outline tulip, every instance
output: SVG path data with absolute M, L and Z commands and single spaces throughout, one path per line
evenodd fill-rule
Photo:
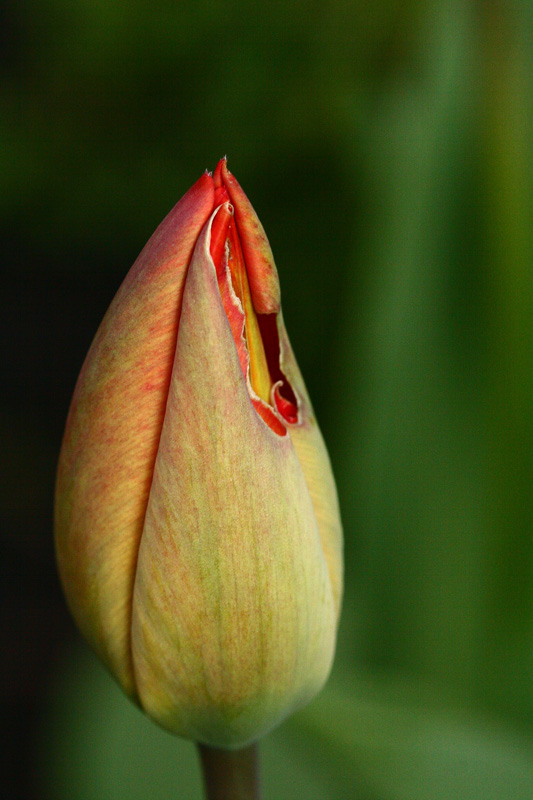
M 99 328 L 79 376 L 67 420 L 57 476 L 55 528 L 57 560 L 64 593 L 77 625 L 128 695 L 153 719 L 174 733 L 220 748 L 238 748 L 254 741 L 313 697 L 326 680 L 332 663 L 341 598 L 342 540 L 336 492 L 328 456 L 283 324 L 278 276 L 268 241 L 254 209 L 223 159 L 213 175 L 205 173 L 160 224 L 126 277 Z

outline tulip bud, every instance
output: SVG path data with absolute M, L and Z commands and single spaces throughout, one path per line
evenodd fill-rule
M 222 159 L 213 176 L 206 172 L 160 224 L 126 277 L 97 332 L 78 379 L 66 425 L 57 477 L 55 534 L 59 572 L 69 607 L 80 629 L 124 689 L 156 721 L 174 733 L 218 747 L 239 747 L 254 741 L 311 698 L 326 680 L 333 659 L 342 585 L 342 539 L 336 492 L 328 456 L 282 321 L 278 277 L 266 235 L 248 199 Z

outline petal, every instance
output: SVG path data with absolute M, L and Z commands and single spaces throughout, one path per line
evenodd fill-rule
M 252 205 L 236 179 L 227 169 L 226 159 L 221 161 L 221 176 L 235 210 L 235 217 L 239 233 L 255 311 L 259 314 L 277 313 L 280 308 L 280 289 L 278 275 L 270 245 L 263 227 Z
M 209 224 L 201 234 L 188 272 L 170 390 L 139 553 L 133 603 L 132 644 L 135 680 L 140 701 L 147 713 L 173 732 L 223 747 L 239 746 L 260 736 L 312 696 L 327 678 L 333 656 L 336 622 L 334 602 L 312 503 L 291 438 L 278 436 L 264 423 L 253 408 L 219 293 L 214 266 L 209 254 Z
M 290 344 L 281 313 L 277 317 L 280 350 L 280 367 L 291 386 L 299 395 L 301 423 L 288 426 L 289 433 L 303 471 L 311 498 L 320 533 L 322 546 L 328 567 L 338 620 L 340 613 L 343 589 L 343 536 L 337 492 L 328 452 L 317 423 L 307 390 Z
M 96 335 L 80 375 L 70 409 L 59 464 L 56 491 L 56 549 L 61 578 L 70 608 L 81 630 L 129 693 L 134 693 L 130 640 L 131 602 L 136 561 L 164 413 L 175 348 L 184 280 L 195 242 L 212 209 L 214 192 L 212 178 L 206 174 L 196 183 L 160 224 L 124 280 Z

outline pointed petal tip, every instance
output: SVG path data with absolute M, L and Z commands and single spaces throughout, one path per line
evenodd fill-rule
M 196 182 L 191 188 L 199 187 L 205 190 L 213 186 L 213 175 L 207 168 Z
M 227 157 L 225 156 L 220 162 L 222 173 L 223 179 L 225 180 L 229 178 L 231 179 L 233 177 L 228 168 L 227 163 Z
M 216 189 L 223 185 L 223 179 L 227 158 L 226 156 L 223 156 L 218 162 L 214 172 L 214 183 Z
M 217 166 L 218 179 L 225 188 L 234 207 L 236 219 L 248 273 L 255 311 L 260 314 L 278 313 L 280 307 L 280 292 L 279 281 L 271 249 L 264 229 L 250 201 L 236 178 L 228 171 L 226 159 L 222 159 Z

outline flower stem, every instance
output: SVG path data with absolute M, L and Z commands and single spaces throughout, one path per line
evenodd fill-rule
M 258 746 L 254 744 L 240 750 L 233 751 L 214 748 L 204 744 L 198 744 L 199 753 L 201 761 L 207 800 L 260 800 L 261 796 L 260 790 Z

